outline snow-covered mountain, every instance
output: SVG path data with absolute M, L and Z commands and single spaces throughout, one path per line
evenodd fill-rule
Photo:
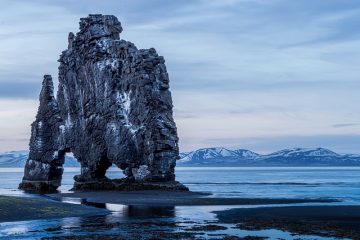
M 240 156 L 246 158 L 255 158 L 259 156 L 260 156 L 260 155 L 254 152 L 248 150 L 242 149 L 237 149 L 239 150 L 235 150 L 233 151 L 239 155 L 237 156 Z
M 180 154 L 181 159 L 178 162 L 177 166 L 360 166 L 360 155 L 351 154 L 341 155 L 324 148 L 298 148 L 286 149 L 265 155 L 261 155 L 248 150 L 241 149 L 237 150 L 228 150 L 227 148 L 205 148 L 190 152 Z
M 273 153 L 265 156 L 272 157 L 320 157 L 336 157 L 340 156 L 340 155 L 330 150 L 323 148 L 310 149 L 308 148 L 294 148 L 290 149 L 286 149 L 279 151 Z
M 28 151 L 10 151 L 12 152 L 0 153 L 0 168 L 3 167 L 1 168 L 21 167 L 21 168 L 25 166 L 26 161 L 28 157 Z M 78 167 L 80 166 L 76 159 L 70 156 L 65 156 L 65 162 L 64 166 L 67 167 Z
M 217 148 L 205 148 L 190 152 L 180 154 L 181 159 L 177 163 L 178 166 L 193 166 L 218 165 L 216 166 L 224 165 L 228 166 L 229 165 L 245 165 L 249 164 L 254 161 L 260 155 L 251 151 L 242 149 L 236 150 L 231 150 L 220 147 Z
M 8 152 L 0 154 L 0 167 L 22 167 L 25 165 L 28 155 L 28 151 L 10 151 L 12 152 Z
M 229 158 L 233 157 L 237 157 L 239 155 L 234 151 L 223 148 L 206 148 L 204 149 L 200 149 L 196 151 L 181 154 L 181 161 L 184 162 L 196 159 L 213 159 L 225 157 L 229 157 Z
M 220 147 L 214 148 L 205 148 L 190 152 L 186 152 L 180 153 L 181 159 L 177 162 L 177 166 L 229 166 L 259 166 L 263 167 L 272 166 L 360 166 L 360 154 L 349 154 L 341 155 L 324 148 L 316 148 L 312 149 L 306 148 L 298 148 L 286 149 L 269 154 L 263 155 L 244 149 L 232 150 Z M 0 153 L 0 167 L 24 167 L 28 155 L 28 151 L 11 151 L 13 152 Z M 64 167 L 78 167 L 80 166 L 74 157 L 70 156 L 66 156 Z

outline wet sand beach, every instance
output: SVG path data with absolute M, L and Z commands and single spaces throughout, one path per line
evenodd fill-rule
M 316 236 L 360 239 L 360 206 L 297 206 L 285 207 L 280 205 L 276 207 L 272 206 L 266 207 L 246 208 L 246 206 L 306 203 L 330 203 L 335 201 L 331 199 L 277 199 L 255 198 L 219 198 L 205 193 L 191 192 L 178 192 L 156 191 L 116 192 L 86 192 L 40 195 L 34 195 L 34 197 L 16 197 L 0 196 L 0 222 L 21 221 L 33 219 L 46 219 L 82 216 L 81 230 L 91 232 L 94 227 L 106 232 L 93 235 L 81 235 L 85 239 L 173 239 L 177 238 L 184 239 L 207 239 L 211 237 L 215 239 L 264 239 L 262 230 L 266 229 L 278 231 L 286 236 Z M 213 207 L 222 206 L 229 206 L 221 209 L 228 209 L 212 211 L 217 218 L 198 222 L 175 217 L 175 210 L 179 206 Z M 117 214 L 100 207 L 107 205 L 104 203 L 110 203 L 121 206 L 127 206 L 126 214 L 137 221 L 119 221 Z M 77 235 L 56 236 L 41 238 L 44 239 L 77 239 Z M 118 228 L 123 230 L 116 236 L 108 235 L 107 231 Z M 64 231 L 64 226 L 49 227 L 45 231 Z M 80 204 L 63 203 L 72 199 L 81 199 Z M 141 236 L 133 229 L 141 229 L 147 233 Z M 239 237 L 239 233 L 245 236 L 248 232 L 252 237 Z M 71 229 L 77 229 L 73 225 Z M 239 208 L 241 204 L 244 208 Z M 122 214 L 126 213 L 122 209 Z
M 239 208 L 215 212 L 220 223 L 228 223 L 237 224 L 238 229 L 256 230 L 265 229 L 278 229 L 296 234 L 307 235 L 317 235 L 327 237 L 345 238 L 356 239 L 360 239 L 360 206 L 293 206 L 289 207 L 273 207 L 251 208 Z
M 31 198 L 27 197 L 0 196 L 0 222 L 22 221 L 26 220 L 59 218 L 72 217 L 86 216 L 95 215 L 103 215 L 109 212 L 105 209 L 100 209 L 86 206 L 82 205 L 77 205 L 55 201 L 38 197 Z

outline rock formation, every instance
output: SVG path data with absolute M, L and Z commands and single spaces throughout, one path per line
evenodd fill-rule
M 54 191 L 60 186 L 63 169 L 64 157 L 67 152 L 72 152 L 81 164 L 81 174 L 74 177 L 75 181 L 74 190 L 99 189 L 164 189 L 187 190 L 183 185 L 175 181 L 174 168 L 179 155 L 176 126 L 172 116 L 172 101 L 169 89 L 169 79 L 163 57 L 158 55 L 154 49 L 137 49 L 133 43 L 120 39 L 122 28 L 116 17 L 105 15 L 90 15 L 80 20 L 80 30 L 76 35 L 70 33 L 68 39 L 68 49 L 62 52 L 59 61 L 59 85 L 56 100 L 53 91 L 53 83 L 50 75 L 45 75 L 40 96 L 40 104 L 35 121 L 32 125 L 32 133 L 30 143 L 30 153 L 25 168 L 24 176 L 20 189 L 39 191 Z M 105 177 L 106 170 L 113 164 L 125 171 L 126 179 L 111 181 Z

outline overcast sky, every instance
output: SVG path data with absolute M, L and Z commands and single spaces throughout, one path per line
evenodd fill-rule
M 67 46 L 68 31 L 77 32 L 79 19 L 91 13 L 114 14 L 120 20 L 124 29 L 121 38 L 135 43 L 138 48 L 155 48 L 166 60 L 174 103 L 174 112 L 179 134 L 181 151 L 188 151 L 202 147 L 223 146 L 231 149 L 245 148 L 262 153 L 293 147 L 326 147 L 341 153 L 360 153 L 360 1 L 326 0 L 298 0 L 183 0 L 179 1 L 157 0 L 109 0 L 105 1 L 91 0 L 16 0 L 2 0 L 0 4 L 0 151 L 27 149 L 30 135 L 30 124 L 34 120 L 38 104 L 38 98 L 43 74 L 51 74 L 57 79 L 58 56 Z

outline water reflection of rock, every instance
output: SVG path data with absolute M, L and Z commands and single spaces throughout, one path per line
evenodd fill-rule
M 81 227 L 81 223 L 82 221 L 80 217 L 73 217 L 69 218 L 65 218 L 60 221 L 62 221 L 61 228 L 66 234 L 71 234 L 73 230 L 74 229 L 79 228 Z
M 175 217 L 175 207 L 173 206 L 160 207 L 156 206 L 133 206 L 129 205 L 131 206 L 127 206 L 126 213 L 127 216 L 132 217 L 150 217 L 148 216 L 155 217 Z
M 59 234 L 67 234 L 71 232 L 73 236 L 87 234 L 95 230 L 101 232 L 99 236 L 107 236 L 112 233 L 116 233 L 117 236 L 133 238 L 137 239 L 143 235 L 145 236 L 154 237 L 158 236 L 158 231 L 165 231 L 169 234 L 175 234 L 178 230 L 178 224 L 176 221 L 175 210 L 175 206 L 166 206 L 162 207 L 156 206 L 142 206 L 134 205 L 132 206 L 116 204 L 98 203 L 87 202 L 86 200 L 82 200 L 82 204 L 108 209 L 112 212 L 107 215 L 93 216 L 74 218 L 69 218 L 61 222 Z M 141 231 L 137 231 L 136 229 L 141 229 Z M 52 231 L 51 234 L 55 234 Z
M 81 204 L 82 204 L 99 208 L 103 208 L 108 210 L 112 212 L 112 215 L 120 216 L 125 217 L 175 217 L 175 206 L 158 206 L 136 205 L 126 205 L 118 204 L 104 203 L 90 202 L 85 199 L 81 199 Z

